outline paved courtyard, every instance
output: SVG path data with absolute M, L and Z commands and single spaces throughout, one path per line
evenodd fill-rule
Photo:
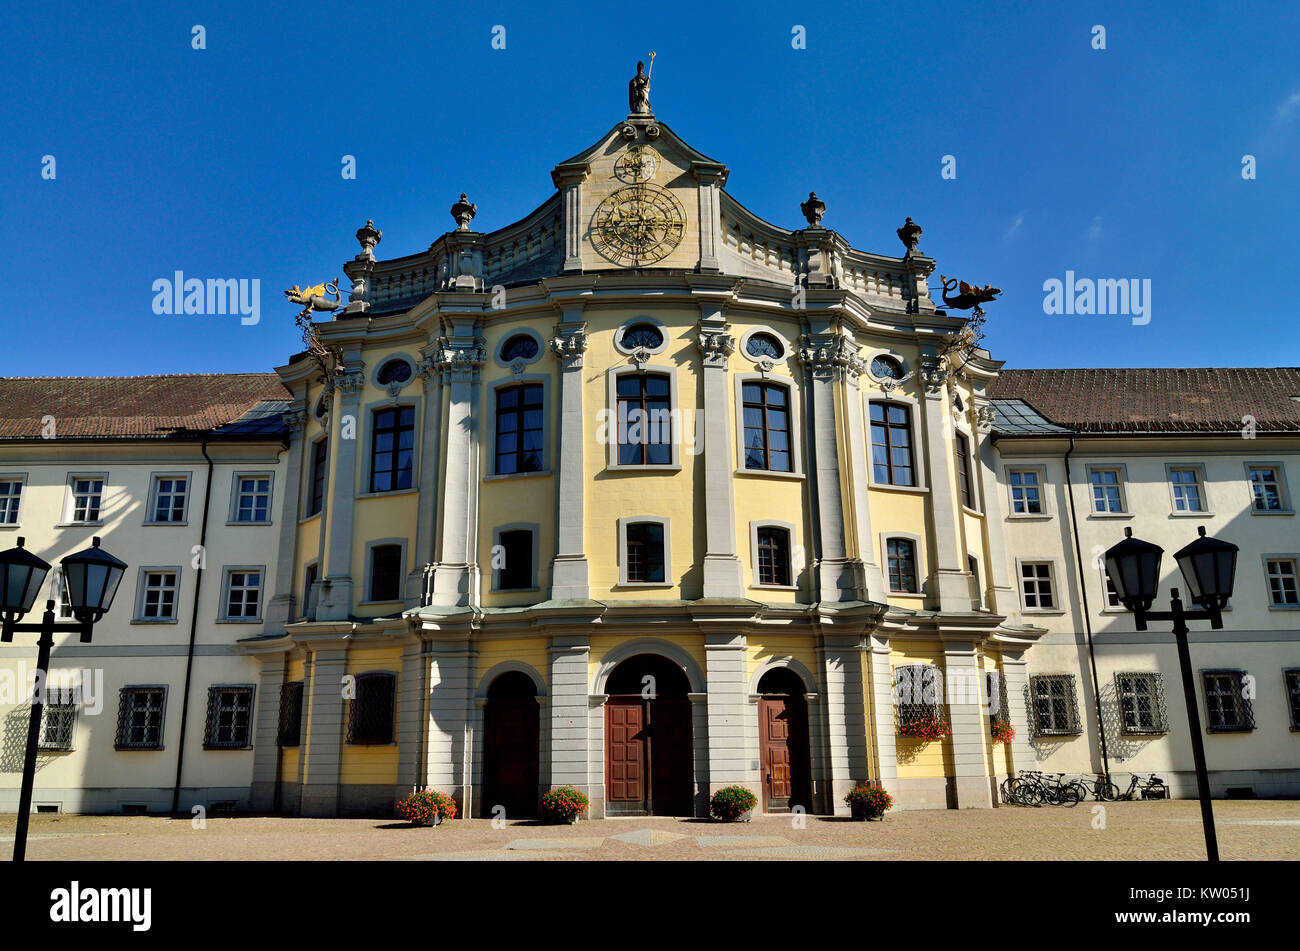
M 1094 815 L 1095 802 L 1069 809 L 1004 807 L 994 810 L 896 812 L 881 822 L 859 823 L 809 815 L 800 829 L 786 816 L 760 816 L 747 823 L 722 824 L 709 821 L 655 817 L 584 821 L 572 827 L 521 821 L 494 828 L 490 820 L 460 820 L 435 828 L 413 828 L 397 821 L 260 817 L 209 818 L 200 830 L 186 817 L 33 815 L 27 853 L 29 860 L 385 860 L 727 860 L 744 859 L 923 860 L 1196 860 L 1205 857 L 1196 801 L 1106 803 L 1104 816 Z M 1300 801 L 1222 801 L 1215 804 L 1222 859 L 1300 859 Z M 0 855 L 12 844 L 15 816 L 0 816 Z

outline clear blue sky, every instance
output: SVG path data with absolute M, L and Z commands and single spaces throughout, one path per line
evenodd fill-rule
M 550 167 L 592 143 L 626 114 L 626 85 L 637 59 L 656 49 L 652 96 L 656 116 L 698 149 L 730 166 L 729 191 L 753 211 L 784 227 L 801 227 L 798 203 L 814 188 L 829 206 L 824 222 L 859 249 L 900 253 L 895 230 L 909 214 L 926 229 L 920 245 L 948 275 L 1005 289 L 989 313 L 987 346 L 1010 366 L 1300 365 L 1296 260 L 1300 245 L 1300 6 L 1295 3 L 923 3 L 715 4 L 701 3 L 356 3 L 226 3 L 6 4 L 3 14 L 0 219 L 7 247 L 0 376 L 268 370 L 301 346 L 282 288 L 336 277 L 357 248 L 352 233 L 369 217 L 385 232 L 380 258 L 419 252 L 454 224 L 447 211 L 462 190 L 480 207 L 474 226 L 486 232 L 514 221 L 551 195 Z M 237 318 L 154 315 L 152 281 L 181 269 L 187 276 L 261 279 L 262 322 L 244 327 Z M 1151 320 L 1044 315 L 1042 282 L 1070 270 L 1080 277 L 1151 279 Z M 1242 180 L 1242 155 L 1257 156 L 1258 179 Z M 341 178 L 342 155 L 357 156 L 357 180 Z M 207 50 L 191 49 L 192 25 L 205 26 Z M 57 179 L 41 180 L 43 155 L 55 155 Z M 940 178 L 943 155 L 956 156 L 956 180 Z M 793 25 L 806 27 L 807 50 L 791 49 Z M 1106 51 L 1091 49 L 1093 25 L 1106 27 Z M 506 50 L 490 48 L 495 24 L 506 26 Z

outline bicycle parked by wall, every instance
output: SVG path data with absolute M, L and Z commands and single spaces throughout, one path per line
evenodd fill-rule
M 1064 781 L 1065 773 L 1048 774 L 1037 771 L 1022 770 L 1016 776 L 1005 781 L 1000 788 L 1001 801 L 1016 805 L 1037 806 L 1042 804 L 1072 806 L 1077 805 L 1082 797 L 1079 786 Z
M 1132 774 L 1128 788 L 1122 793 L 1117 791 L 1115 799 L 1129 801 L 1138 798 L 1144 800 L 1169 798 L 1169 790 L 1161 778 L 1153 774 Z
M 1113 801 L 1119 797 L 1120 789 L 1104 775 L 1097 774 L 1093 776 L 1082 775 L 1071 782 L 1080 790 L 1081 798 L 1086 799 L 1091 794 L 1097 801 Z

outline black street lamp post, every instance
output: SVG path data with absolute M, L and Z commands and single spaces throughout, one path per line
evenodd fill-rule
M 0 641 L 11 642 L 15 633 L 39 633 L 36 682 L 31 707 L 13 856 L 15 862 L 24 860 L 47 675 L 54 632 L 78 633 L 82 642 L 91 641 L 93 626 L 109 608 L 127 565 L 100 548 L 100 539 L 95 537 L 91 548 L 61 559 L 61 569 L 75 623 L 55 623 L 54 600 L 47 600 L 41 623 L 18 623 L 32 608 L 51 566 L 24 548 L 25 539 L 19 537 L 17 547 L 0 553 Z
M 1177 588 L 1171 589 L 1171 611 L 1155 612 L 1149 610 L 1157 592 L 1163 551 L 1160 547 L 1132 537 L 1131 529 L 1125 529 L 1125 539 L 1109 549 L 1104 556 L 1106 571 L 1123 605 L 1134 613 L 1136 630 L 1146 631 L 1148 620 L 1172 620 L 1183 682 L 1208 860 L 1216 863 L 1219 857 L 1212 805 L 1187 635 L 1189 620 L 1209 620 L 1213 630 L 1223 629 L 1221 613 L 1232 593 L 1238 546 L 1205 536 L 1205 527 L 1198 527 L 1199 537 L 1176 553 L 1175 557 L 1197 610 L 1185 611 Z

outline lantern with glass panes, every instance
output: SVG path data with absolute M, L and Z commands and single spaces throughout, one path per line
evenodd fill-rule
M 36 680 L 32 698 L 13 859 L 21 862 L 24 857 L 49 659 L 55 633 L 78 633 L 82 643 L 91 640 L 94 625 L 109 609 L 126 568 L 126 564 L 100 548 L 100 538 L 94 537 L 92 547 L 62 559 L 60 571 L 74 622 L 55 623 L 55 601 L 47 600 L 41 622 L 21 623 L 21 619 L 31 611 L 52 565 L 24 548 L 25 538 L 19 537 L 17 546 L 0 553 L 0 641 L 9 642 L 15 633 L 39 633 Z
M 1206 535 L 1204 526 L 1198 528 L 1198 538 L 1175 553 L 1175 559 L 1189 590 L 1191 600 L 1200 610 L 1185 610 L 1177 588 L 1171 589 L 1171 611 L 1150 611 L 1158 590 L 1163 548 L 1133 537 L 1131 529 L 1125 529 L 1125 538 L 1105 552 L 1104 559 L 1106 572 L 1125 608 L 1133 612 L 1137 630 L 1145 632 L 1149 620 L 1171 620 L 1179 657 L 1196 771 L 1208 859 L 1217 862 L 1218 853 L 1206 764 L 1187 637 L 1191 620 L 1208 620 L 1212 629 L 1223 629 L 1222 612 L 1232 595 L 1238 546 Z

